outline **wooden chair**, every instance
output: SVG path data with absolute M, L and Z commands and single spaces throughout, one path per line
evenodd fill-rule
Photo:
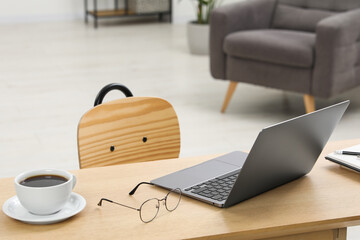
M 78 151 L 80 168 L 85 168 L 103 166 L 126 163 L 130 163 L 173 158 L 178 158 L 180 150 L 180 130 L 177 116 L 171 104 L 164 99 L 152 97 L 132 97 L 132 93 L 124 86 L 117 84 L 109 84 L 100 91 L 95 101 L 95 106 L 83 115 L 78 126 Z M 102 100 L 107 92 L 113 89 L 118 89 L 124 92 L 127 98 L 111 101 L 101 104 Z

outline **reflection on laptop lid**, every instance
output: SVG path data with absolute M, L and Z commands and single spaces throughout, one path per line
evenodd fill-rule
M 301 177 L 310 172 L 328 140 L 331 134 L 349 105 L 349 101 L 345 101 L 323 109 L 267 127 L 260 132 L 249 154 L 237 151 L 215 158 L 189 168 L 184 169 L 150 181 L 157 186 L 169 189 L 180 188 L 184 195 L 206 202 L 219 207 L 228 207 Z

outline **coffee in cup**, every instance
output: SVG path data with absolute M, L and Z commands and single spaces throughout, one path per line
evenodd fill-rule
M 68 172 L 66 171 L 54 169 L 46 169 L 42 170 L 35 170 L 26 172 L 19 175 L 15 178 L 15 187 L 17 196 L 22 206 L 32 213 L 38 215 L 47 215 L 55 213 L 62 209 L 70 197 L 72 190 L 76 183 L 76 177 Z

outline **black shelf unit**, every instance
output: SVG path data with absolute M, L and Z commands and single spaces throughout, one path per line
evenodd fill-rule
M 145 13 L 139 13 L 133 12 L 129 10 L 129 0 L 123 0 L 124 2 L 124 8 L 122 9 L 119 8 L 119 0 L 114 0 L 114 9 L 112 10 L 98 10 L 98 3 L 97 5 L 98 0 L 93 0 L 93 10 L 89 10 L 88 7 L 88 0 L 84 0 L 85 16 L 85 23 L 88 23 L 88 17 L 89 15 L 93 17 L 94 19 L 94 28 L 98 28 L 98 19 L 103 18 L 123 17 L 138 16 L 149 16 L 158 15 L 159 17 L 159 21 L 162 21 L 165 14 L 169 15 L 169 21 L 172 22 L 172 0 L 168 0 L 169 2 L 169 7 L 168 11 L 161 11 Z

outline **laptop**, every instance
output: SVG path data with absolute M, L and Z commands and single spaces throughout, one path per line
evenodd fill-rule
M 239 151 L 235 151 L 199 164 L 150 181 L 155 185 L 168 189 L 181 188 L 183 195 L 211 204 L 218 207 L 226 208 L 301 177 L 310 172 L 333 131 L 343 115 L 349 104 L 348 100 L 308 114 L 285 121 L 265 128 L 260 132 L 249 153 Z

